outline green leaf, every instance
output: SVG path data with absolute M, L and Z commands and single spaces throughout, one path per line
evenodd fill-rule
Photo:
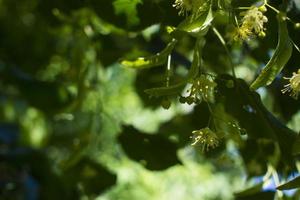
M 211 6 L 209 6 L 209 8 L 207 11 L 203 11 L 200 15 L 195 18 L 192 16 L 187 17 L 183 22 L 179 24 L 177 28 L 179 31 L 183 31 L 188 33 L 193 36 L 198 37 L 204 36 L 207 32 L 210 25 L 213 19 L 213 14 Z M 174 31 L 174 35 L 176 32 L 177 31 Z
M 177 40 L 173 39 L 167 46 L 167 47 L 160 52 L 152 56 L 146 57 L 140 57 L 133 61 L 131 61 L 125 60 L 121 61 L 121 65 L 125 66 L 123 67 L 139 69 L 149 68 L 157 66 L 162 65 L 166 62 L 169 54 L 171 54 L 172 50 L 174 49 L 175 45 L 177 42 Z
M 183 81 L 179 83 L 168 87 L 161 87 L 153 88 L 145 90 L 145 94 L 146 92 L 148 95 L 157 97 L 162 96 L 168 96 L 180 94 L 180 93 L 184 87 L 186 83 L 186 82 Z
M 299 134 L 295 141 L 293 145 L 293 150 L 292 148 L 293 154 L 294 155 L 300 155 L 300 137 Z
M 191 67 L 186 78 L 179 83 L 176 84 L 168 87 L 163 87 L 153 88 L 145 90 L 145 92 L 151 96 L 157 96 L 155 97 L 163 96 L 167 96 L 180 94 L 182 90 L 188 82 L 192 80 L 198 75 L 200 66 L 202 65 L 201 61 L 202 55 L 202 50 L 205 44 L 205 39 L 203 38 L 199 38 L 196 43 L 194 51 L 193 60 Z
M 139 23 L 139 19 L 137 15 L 137 11 L 136 8 L 137 4 L 139 4 L 143 2 L 140 0 L 115 0 L 113 3 L 116 15 L 125 14 L 127 18 L 127 24 L 130 26 L 136 25 Z
M 238 196 L 234 199 L 237 200 L 255 200 L 253 199 L 258 200 L 274 200 L 275 194 L 275 192 L 271 191 L 267 191 L 263 192 L 259 192 L 251 195 L 243 196 Z
M 264 182 L 262 182 L 258 184 L 244 190 L 236 193 L 235 194 L 234 193 L 235 197 L 240 197 L 247 196 L 261 192 L 263 188 Z
M 277 187 L 278 190 L 287 190 L 291 189 L 300 188 L 300 176 L 297 177 Z
M 252 84 L 250 88 L 253 90 L 259 89 L 257 88 L 268 85 L 272 83 L 272 82 L 275 78 L 280 72 L 286 64 L 291 56 L 292 52 L 292 44 L 288 34 L 287 23 L 286 25 L 286 20 L 282 19 L 284 18 L 283 14 L 279 14 L 277 17 L 278 21 L 278 27 L 279 31 L 278 36 L 278 43 L 275 51 L 273 55 L 265 67 L 260 74 Z

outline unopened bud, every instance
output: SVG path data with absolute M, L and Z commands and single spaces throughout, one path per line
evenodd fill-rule
M 259 37 L 264 38 L 266 35 L 267 34 L 263 31 L 262 30 L 259 34 Z
M 266 6 L 262 5 L 264 6 L 260 6 L 259 9 L 258 7 L 259 11 L 264 12 L 268 11 L 267 10 Z
M 296 29 L 300 29 L 300 23 L 295 23 L 294 28 Z

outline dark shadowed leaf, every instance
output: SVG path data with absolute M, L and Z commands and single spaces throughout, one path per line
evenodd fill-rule
M 261 192 L 263 188 L 263 183 L 264 185 L 263 181 L 262 183 L 257 184 L 253 186 L 242 191 L 237 192 L 236 191 L 235 196 L 237 199 L 241 199 L 241 198 L 249 196 L 254 195 Z
M 90 195 L 92 194 L 96 195 L 112 186 L 116 183 L 116 175 L 110 172 L 104 167 L 100 164 L 85 156 L 79 160 L 79 161 L 69 168 L 65 170 L 65 174 L 64 174 L 69 186 L 74 189 L 78 186 L 76 185 L 80 183 L 83 188 L 84 192 L 85 192 Z
M 261 192 L 250 195 L 242 196 L 238 196 L 234 199 L 237 200 L 274 200 L 275 194 L 275 192 L 271 192 L 271 191 L 269 192 Z
M 294 142 L 293 147 L 293 155 L 300 155 L 300 139 L 299 135 L 298 135 Z
M 37 185 L 39 189 L 37 196 L 41 199 L 49 200 L 53 199 L 62 198 L 67 199 L 70 192 L 64 184 L 61 176 L 58 175 L 53 168 L 51 161 L 46 154 L 40 151 L 35 151 L 31 149 L 27 148 L 20 148 L 13 150 L 6 153 L 2 152 L 0 155 L 1 164 L 5 163 L 12 168 L 17 169 L 22 169 L 22 171 L 20 170 L 19 179 L 18 184 L 26 184 L 24 179 L 24 183 L 19 181 L 27 177 L 21 174 L 29 174 L 26 176 L 32 176 Z M 1 198 L 1 192 L 0 194 L 0 200 Z
M 0 76 L 6 77 L 3 80 L 4 84 L 8 86 L 13 85 L 19 90 L 21 98 L 23 98 L 29 104 L 41 110 L 45 111 L 49 113 L 55 113 L 74 102 L 74 97 L 62 83 L 57 81 L 45 81 L 39 80 L 35 78 L 29 74 L 25 73 L 16 67 L 10 67 L 0 73 Z
M 225 107 L 226 111 L 234 117 L 240 121 L 241 127 L 245 128 L 249 137 L 254 139 L 263 138 L 270 139 L 274 141 L 278 142 L 283 155 L 286 159 L 286 161 L 291 162 L 292 160 L 291 156 L 292 154 L 292 145 L 296 136 L 294 132 L 283 124 L 268 111 L 263 105 L 259 96 L 256 92 L 250 91 L 248 86 L 243 80 L 239 79 L 235 79 L 229 76 L 221 76 L 218 80 L 219 93 L 221 96 L 220 98 L 225 98 Z M 225 83 L 229 81 L 234 82 L 233 87 L 227 87 Z
M 297 177 L 277 187 L 277 189 L 282 190 L 287 190 L 291 189 L 300 188 L 300 176 Z
M 167 168 L 180 163 L 177 157 L 177 148 L 175 144 L 167 139 L 160 135 L 152 135 L 141 133 L 137 130 L 132 127 L 125 126 L 127 127 L 123 127 L 123 130 L 121 134 L 118 138 L 124 150 L 129 157 L 135 160 L 144 164 L 147 169 L 154 170 L 163 170 Z
M 272 140 L 250 139 L 248 139 L 243 145 L 240 150 L 241 155 L 245 164 L 245 167 L 247 171 L 247 174 L 249 177 L 260 176 L 264 175 L 266 173 L 268 164 L 270 164 L 272 158 L 276 157 L 276 158 L 280 156 L 276 151 L 278 147 L 275 144 Z M 272 163 L 275 165 L 278 163 Z

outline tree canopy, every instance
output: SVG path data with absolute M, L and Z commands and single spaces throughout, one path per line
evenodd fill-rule
M 19 199 L 33 200 L 40 199 L 156 200 L 233 199 L 241 200 L 252 199 L 299 199 L 300 109 L 299 99 L 300 87 L 300 2 L 296 0 L 277 1 L 271 0 L 253 1 L 249 0 L 98 0 L 0 0 L 0 199 L 14 200 Z

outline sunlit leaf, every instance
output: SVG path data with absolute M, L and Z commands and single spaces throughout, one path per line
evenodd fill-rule
M 207 33 L 208 29 L 208 28 L 213 20 L 213 14 L 212 10 L 210 6 L 208 6 L 206 11 L 204 11 L 198 16 L 194 19 L 194 16 L 192 15 L 186 18 L 183 22 L 179 24 L 177 29 L 180 31 L 183 31 L 188 33 L 194 36 L 199 37 L 203 36 Z M 175 30 L 173 34 L 177 33 L 176 32 L 176 30 Z
M 292 44 L 288 34 L 287 23 L 282 14 L 279 14 L 277 18 L 278 18 L 278 43 L 275 51 L 273 55 L 265 67 L 260 74 L 256 79 L 251 85 L 251 89 L 254 90 L 258 89 L 260 87 L 268 85 L 272 83 L 275 78 L 280 72 L 286 64 L 291 56 L 292 52 Z
M 133 61 L 125 60 L 121 61 L 121 64 L 125 67 L 139 69 L 148 68 L 163 65 L 167 60 L 169 53 L 170 55 L 173 49 L 174 49 L 175 45 L 177 42 L 177 40 L 173 39 L 166 47 L 166 48 L 159 53 L 156 54 L 152 56 L 146 57 L 140 57 Z

